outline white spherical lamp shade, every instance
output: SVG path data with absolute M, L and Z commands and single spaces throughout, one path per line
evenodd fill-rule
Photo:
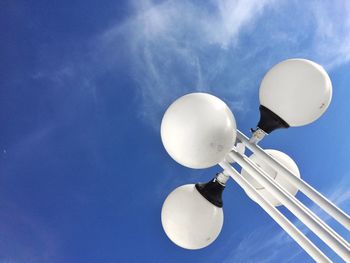
M 169 194 L 162 207 L 161 218 L 163 228 L 170 240 L 180 247 L 187 249 L 198 249 L 206 247 L 216 239 L 222 229 L 223 223 L 223 209 L 214 205 L 207 200 L 199 193 L 194 184 L 187 184 L 179 187 Z
M 161 139 L 166 150 L 173 159 L 182 165 L 193 169 L 207 168 L 215 165 L 224 159 L 225 155 L 231 150 L 234 144 L 236 136 L 236 123 L 233 114 L 225 103 L 218 98 L 212 95 L 204 93 L 192 93 L 181 97 L 171 104 L 165 113 L 161 125 Z
M 308 124 L 316 120 L 325 112 L 329 105 L 332 97 L 332 86 L 331 81 L 326 71 L 319 65 L 309 60 L 303 59 L 288 59 L 276 65 L 269 70 L 261 82 L 259 95 L 261 104 L 276 114 L 291 126 L 300 126 Z
M 279 173 L 269 165 L 265 162 L 260 159 L 254 154 L 249 157 L 250 160 L 256 164 L 272 178 L 283 188 L 287 191 L 294 196 L 298 193 L 298 189 L 287 180 L 284 175 Z M 246 170 L 242 169 L 241 174 L 268 202 L 274 206 L 280 206 L 281 204 L 274 196 L 257 182 Z M 292 172 L 296 176 L 300 178 L 300 173 L 298 168 L 294 161 L 287 155 L 282 152 L 275 150 L 267 149 L 269 150 L 264 150 L 271 156 L 282 164 Z M 247 193 L 250 198 L 255 201 L 255 199 Z

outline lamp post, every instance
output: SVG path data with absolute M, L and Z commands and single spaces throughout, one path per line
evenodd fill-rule
M 200 249 L 212 243 L 220 233 L 223 223 L 222 193 L 229 178 L 233 179 L 247 194 L 251 199 L 258 203 L 316 262 L 330 262 L 328 257 L 275 207 L 283 205 L 290 211 L 346 262 L 350 262 L 350 244 L 294 196 L 299 190 L 347 229 L 350 230 L 350 217 L 308 184 L 301 178 L 297 165 L 288 155 L 279 151 L 269 149 L 265 150 L 258 146 L 259 141 L 276 129 L 306 125 L 318 119 L 326 110 L 330 103 L 332 95 L 332 86 L 329 76 L 320 65 L 305 59 L 290 59 L 281 62 L 270 69 L 262 80 L 259 93 L 260 103 L 260 120 L 251 137 L 247 137 L 237 129 L 234 116 L 226 104 L 215 96 L 204 93 L 192 93 L 181 97 L 171 104 L 164 115 L 161 126 L 161 136 L 164 147 L 171 157 L 180 164 L 190 168 L 198 169 L 211 167 L 217 164 L 223 168 L 209 183 L 183 185 L 171 192 L 164 202 L 161 214 L 163 228 L 168 237 L 178 246 L 188 249 Z M 233 162 L 242 167 L 241 173 L 231 166 Z M 249 158 L 245 153 L 246 147 L 254 153 Z

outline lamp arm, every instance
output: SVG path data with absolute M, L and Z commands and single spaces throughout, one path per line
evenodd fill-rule
M 259 158 L 267 163 L 278 172 L 284 175 L 286 179 L 315 203 L 332 217 L 349 230 L 350 230 L 350 217 L 343 211 L 320 193 L 311 186 L 301 179 L 297 177 L 282 164 L 268 154 L 260 147 L 254 143 L 250 143 L 248 138 L 241 132 L 237 129 L 237 139 L 241 141 L 248 148 Z
M 277 209 L 262 197 L 255 188 L 232 167 L 227 161 L 224 161 L 219 164 L 224 170 L 223 174 L 230 176 L 237 184 L 252 196 L 257 202 L 281 227 L 284 230 L 310 255 L 316 262 L 331 262 L 329 258 L 318 248 L 297 228 Z
M 263 171 L 245 156 L 243 156 L 233 150 L 229 155 L 233 159 L 244 169 L 252 175 L 255 180 L 272 194 L 302 222 L 341 257 L 346 261 L 350 263 L 350 253 L 349 244 L 338 234 L 298 200 L 286 191 Z

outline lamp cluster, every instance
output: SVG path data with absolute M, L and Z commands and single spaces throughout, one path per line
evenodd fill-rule
M 350 230 L 350 218 L 346 214 L 302 180 L 296 163 L 285 153 L 271 149 L 263 150 L 257 144 L 263 137 L 277 129 L 306 125 L 318 119 L 327 109 L 332 97 L 332 84 L 326 71 L 317 63 L 304 59 L 288 59 L 276 65 L 269 70 L 262 80 L 259 93 L 260 103 L 260 120 L 250 139 L 237 130 L 235 118 L 228 106 L 221 99 L 206 93 L 191 93 L 181 97 L 171 104 L 165 113 L 161 125 L 161 139 L 166 150 L 175 161 L 184 166 L 195 169 L 207 168 L 219 164 L 224 170 L 208 183 L 183 185 L 171 192 L 163 204 L 161 218 L 164 231 L 175 244 L 186 249 L 200 249 L 212 243 L 220 233 L 224 220 L 221 195 L 227 180 L 231 177 L 242 187 L 250 198 L 256 202 L 317 261 L 329 262 L 328 258 L 275 207 L 284 205 L 315 233 L 343 259 L 350 261 L 349 243 L 341 237 L 299 201 L 295 198 L 296 192 L 301 191 L 343 225 Z M 239 174 L 231 165 L 235 161 L 243 168 Z M 254 152 L 249 158 L 244 153 L 246 147 Z

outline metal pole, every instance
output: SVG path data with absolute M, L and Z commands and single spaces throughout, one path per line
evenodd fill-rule
M 255 188 L 248 183 L 234 168 L 230 166 L 228 162 L 225 161 L 219 164 L 224 170 L 224 173 L 229 175 L 239 185 L 254 198 L 261 207 L 284 229 L 316 262 L 331 262 L 329 258 L 321 251 L 298 229 L 277 209 L 273 206 L 260 195 Z
M 350 263 L 350 255 L 349 244 L 343 239 L 338 235 L 331 231 L 329 227 L 325 227 L 324 225 L 320 223 L 321 220 L 293 196 L 292 196 L 280 186 L 263 171 L 249 160 L 248 158 L 242 156 L 236 152 L 232 151 L 229 155 L 233 159 L 244 169 L 253 176 L 254 179 L 271 193 L 287 208 L 300 220 L 321 239 L 341 257 L 346 261 Z
M 295 176 L 283 165 L 269 155 L 262 149 L 257 145 L 253 143 L 250 143 L 248 138 L 244 134 L 237 130 L 237 138 L 242 142 L 258 157 L 262 160 L 268 163 L 275 169 L 286 176 L 286 179 L 296 187 L 315 203 L 336 220 L 350 231 L 350 217 L 344 212 L 311 186 L 301 179 Z

